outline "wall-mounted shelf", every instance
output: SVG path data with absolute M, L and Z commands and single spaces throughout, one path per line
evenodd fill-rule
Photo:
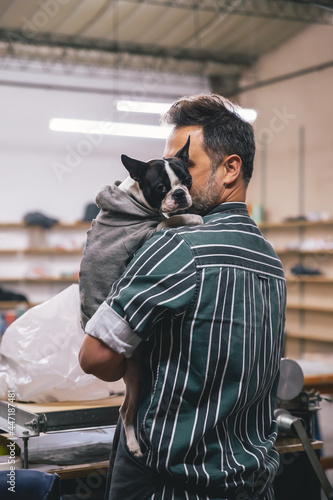
M 259 223 L 260 230 L 281 229 L 286 229 L 305 228 L 318 227 L 333 226 L 333 219 L 329 219 L 331 220 L 313 222 L 315 221 L 296 221 L 288 222 L 290 221 L 280 222 L 263 222 Z
M 31 305 L 28 301 L 0 301 L 0 309 L 13 309 L 20 306 L 31 307 L 32 303 Z
M 78 283 L 78 278 L 75 276 L 67 276 L 61 277 L 51 277 L 29 278 L 24 278 L 26 277 L 18 278 L 1 278 L 0 283 L 6 283 L 6 284 L 10 283 L 15 284 L 20 283 L 39 284 L 46 283 L 44 284 L 51 283 Z
M 317 333 L 301 330 L 291 330 L 287 329 L 285 333 L 286 336 L 290 338 L 307 340 L 323 342 L 333 342 L 333 338 L 332 334 L 324 332 L 321 332 Z
M 78 274 L 87 232 L 91 226 L 91 222 L 79 221 L 75 223 L 66 223 L 60 222 L 49 228 L 44 228 L 38 225 L 34 226 L 29 226 L 23 222 L 0 222 L 0 258 L 2 262 L 0 278 L 0 285 L 12 292 L 25 295 L 32 304 L 40 303 L 50 298 L 71 284 L 78 283 Z M 0 305 L 2 312 L 4 307 Z M 9 303 L 8 307 L 13 308 Z
M 279 248 L 275 249 L 276 252 L 279 256 L 291 254 L 289 255 L 301 255 L 305 256 L 314 255 L 333 255 L 333 249 L 322 249 L 310 250 L 292 249 Z
M 287 284 L 295 284 L 299 283 L 314 284 L 333 284 L 333 276 L 324 276 L 320 275 L 316 276 L 304 276 L 288 275 L 286 278 Z
M 39 303 L 26 302 L 22 301 L 0 301 L 0 310 L 2 311 L 9 310 L 24 309 L 29 309 L 35 306 L 39 305 Z
M 15 229 L 13 230 L 32 229 L 39 229 L 42 231 L 47 231 L 67 229 L 71 230 L 76 229 L 89 229 L 92 223 L 89 222 L 80 221 L 71 224 L 67 223 L 58 223 L 51 227 L 52 228 L 45 229 L 42 227 L 37 225 L 35 226 L 29 226 L 22 222 L 10 223 L 0 223 L 0 230 Z
M 287 310 L 291 310 L 302 311 L 324 313 L 333 313 L 333 306 L 323 306 L 315 305 L 295 304 L 287 304 Z
M 83 249 L 84 248 L 68 250 L 57 248 L 26 248 L 22 249 L 0 249 L 0 255 L 16 255 L 20 254 L 27 255 L 44 255 L 53 256 L 51 255 L 60 256 L 65 256 L 65 257 L 73 255 L 82 255 Z
M 331 248 L 330 240 L 333 244 L 333 219 L 315 222 L 303 220 L 276 222 L 263 222 L 259 226 L 262 231 L 271 242 L 285 266 L 288 266 L 286 277 L 288 292 L 288 298 L 286 320 L 286 331 L 285 356 L 289 357 L 300 358 L 317 350 L 325 349 L 333 353 L 333 286 L 333 271 L 332 264 L 333 248 Z M 313 275 L 295 275 L 291 273 L 291 268 L 296 262 L 312 269 L 317 269 L 323 274 Z M 328 343 L 325 347 L 320 348 L 320 343 Z

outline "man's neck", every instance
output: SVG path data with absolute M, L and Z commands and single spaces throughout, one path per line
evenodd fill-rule
M 235 186 L 231 188 L 227 188 L 224 192 L 221 198 L 221 203 L 234 202 L 246 202 L 246 189 L 242 186 Z

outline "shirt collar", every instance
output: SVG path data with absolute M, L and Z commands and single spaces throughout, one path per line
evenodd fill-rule
M 249 215 L 246 202 L 226 202 L 219 205 L 212 210 L 206 215 L 212 215 L 218 213 L 237 213 L 250 216 Z

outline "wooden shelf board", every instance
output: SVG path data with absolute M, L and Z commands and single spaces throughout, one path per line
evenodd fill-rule
M 315 222 L 309 221 L 281 222 L 271 222 L 267 221 L 259 223 L 258 226 L 262 229 L 283 229 L 303 227 L 316 227 L 329 226 L 333 225 L 333 219 L 329 219 L 331 220 Z M 49 229 L 45 229 L 47 232 L 51 229 L 86 229 L 91 226 L 91 222 L 78 221 L 75 223 L 64 223 L 60 222 L 56 224 Z M 44 228 L 37 226 L 28 226 L 23 222 L 11 222 L 7 223 L 3 222 L 0 225 L 0 229 L 26 229 L 40 227 L 43 231 Z
M 0 223 L 0 230 L 15 229 L 27 229 L 38 228 L 44 231 L 49 231 L 53 229 L 81 229 L 89 229 L 91 225 L 91 222 L 78 221 L 78 222 L 70 224 L 68 223 L 58 223 L 51 227 L 52 228 L 45 229 L 39 226 L 28 226 L 22 222 L 4 223 Z
M 316 306 L 301 304 L 287 304 L 287 310 L 297 310 L 302 311 L 300 310 L 311 312 L 333 313 L 333 306 Z
M 16 307 L 23 306 L 29 308 L 37 304 L 33 304 L 28 301 L 0 301 L 0 308 L 1 310 L 8 309 L 15 309 Z
M 23 223 L 21 222 L 14 223 L 15 222 L 11 223 L 0 223 L 0 230 L 3 229 L 24 229 L 28 227 Z
M 323 394 L 333 394 L 333 372 L 332 374 L 320 375 L 316 375 L 304 376 L 304 389 L 308 391 L 313 390 L 317 391 Z M 331 459 L 332 463 L 333 461 L 332 457 Z
M 37 283 L 35 284 L 42 283 L 78 283 L 78 279 L 75 277 L 53 277 L 31 278 L 27 278 L 23 277 L 21 278 L 2 278 L 0 279 L 0 283 Z
M 72 479 L 82 477 L 89 477 L 89 474 L 95 473 L 107 475 L 109 464 L 109 460 L 104 461 L 90 463 L 75 465 L 64 465 L 60 466 L 56 465 L 50 465 L 44 468 L 44 471 L 52 474 L 55 473 L 59 475 L 60 479 L 64 480 L 67 479 Z
M 287 453 L 292 453 L 301 452 L 305 450 L 301 442 L 298 438 L 291 438 L 287 437 L 287 438 L 278 437 L 276 441 L 276 446 L 277 450 L 280 454 Z M 323 445 L 323 442 L 318 440 L 312 440 L 311 445 L 313 449 L 322 449 Z
M 285 221 L 279 222 L 268 222 L 270 221 L 258 223 L 258 225 L 260 229 L 286 229 L 290 228 L 309 227 L 316 227 L 329 226 L 333 225 L 333 219 L 329 219 L 331 220 L 315 222 L 309 221 L 297 221 L 289 222 Z
M 78 255 L 82 255 L 83 249 L 64 250 L 56 248 L 46 248 L 42 249 L 34 248 L 27 248 L 23 249 L 0 249 L 0 255 L 16 255 L 20 254 L 27 255 L 48 255 L 65 256 Z
M 282 249 L 284 248 L 278 249 L 279 248 L 275 249 L 276 252 L 279 256 L 291 254 L 289 255 L 318 255 L 316 254 L 323 255 L 333 255 L 333 249 L 323 249 L 311 250 L 291 249 Z
M 291 275 L 287 275 L 286 278 L 287 284 L 290 283 L 305 283 L 324 284 L 328 284 L 333 283 L 333 276 L 325 276 L 321 275 L 313 276 L 307 276 L 303 275 L 301 276 Z
M 53 225 L 54 229 L 89 229 L 91 226 L 91 222 L 78 221 L 78 222 L 72 224 L 66 223 L 59 223 L 54 226 Z
M 333 344 L 333 330 L 331 333 L 327 332 L 323 332 L 315 333 L 303 330 L 292 330 L 286 329 L 285 334 L 288 338 L 295 338 L 300 339 L 317 341 L 326 342 L 332 342 Z
M 318 391 L 323 394 L 333 394 L 333 367 L 332 369 L 332 373 L 323 374 L 307 375 L 304 376 L 304 389 L 308 391 L 313 390 Z M 323 463 L 323 467 L 326 468 L 324 465 Z M 332 457 L 331 460 L 333 461 Z

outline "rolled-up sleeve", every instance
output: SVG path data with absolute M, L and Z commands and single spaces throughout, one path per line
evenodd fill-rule
M 127 358 L 131 357 L 135 349 L 141 341 L 140 337 L 133 333 L 127 322 L 122 318 L 105 302 L 103 302 L 96 312 L 88 322 L 85 329 L 86 333 L 100 340 L 116 352 L 123 355 Z

